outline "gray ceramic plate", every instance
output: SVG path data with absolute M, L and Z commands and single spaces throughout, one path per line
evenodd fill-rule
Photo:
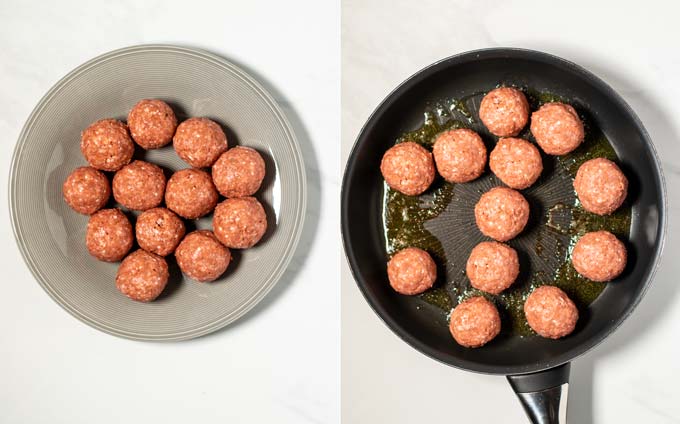
M 286 119 L 269 94 L 251 76 L 221 57 L 202 51 L 175 46 L 145 45 L 122 49 L 97 57 L 74 70 L 56 84 L 38 104 L 22 130 L 14 153 L 10 174 L 10 208 L 14 234 L 25 261 L 39 283 L 56 302 L 80 320 L 102 331 L 127 338 L 146 340 L 182 340 L 210 333 L 238 319 L 264 297 L 281 276 L 292 257 L 302 229 L 306 198 L 306 180 L 300 148 Z M 131 301 L 117 291 L 114 282 L 118 264 L 102 263 L 90 257 L 83 241 L 88 217 L 74 213 L 62 200 L 61 185 L 71 170 L 86 163 L 79 151 L 80 132 L 95 120 L 110 117 L 124 120 L 130 108 L 141 98 L 159 98 L 169 102 L 181 120 L 191 115 L 213 118 L 225 127 L 230 145 L 238 144 L 253 147 L 264 155 L 267 166 L 267 176 L 257 196 L 264 204 L 269 216 L 270 228 L 260 244 L 252 249 L 236 253 L 236 259 L 221 279 L 212 283 L 198 283 L 183 277 L 175 266 L 171 266 L 171 277 L 167 288 L 157 301 L 147 304 Z M 171 146 L 145 153 L 138 149 L 137 155 L 171 170 L 189 167 L 175 155 Z M 209 216 L 195 223 L 196 228 L 211 228 Z

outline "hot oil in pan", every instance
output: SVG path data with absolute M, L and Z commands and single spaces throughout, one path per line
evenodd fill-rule
M 503 316 L 503 332 L 521 336 L 533 334 L 523 315 L 523 302 L 534 288 L 544 284 L 562 287 L 582 310 L 599 296 L 606 284 L 593 282 L 578 275 L 571 264 L 570 252 L 577 239 L 586 232 L 605 229 L 624 239 L 628 238 L 631 219 L 631 208 L 626 204 L 610 216 L 600 216 L 589 213 L 581 208 L 573 190 L 573 179 L 579 166 L 585 161 L 595 157 L 603 157 L 616 160 L 615 152 L 609 142 L 585 111 L 574 105 L 584 121 L 586 132 L 585 141 L 575 152 L 559 158 L 543 155 L 544 171 L 539 181 L 523 193 L 531 205 L 531 218 L 524 233 L 508 243 L 515 248 L 520 256 L 521 273 L 514 285 L 496 297 L 471 288 L 465 273 L 465 264 L 472 247 L 485 239 L 476 227 L 474 220 L 474 206 L 481 195 L 492 187 L 503 185 L 489 170 L 477 180 L 464 184 L 451 184 L 438 177 L 431 188 L 421 196 L 406 196 L 385 186 L 383 204 L 383 221 L 388 255 L 410 246 L 420 247 L 431 253 L 438 265 L 439 280 L 435 287 L 420 296 L 424 306 L 439 308 L 444 315 L 463 300 L 472 296 L 483 295 L 495 302 Z M 450 100 L 434 105 L 425 112 L 424 124 L 420 128 L 402 135 L 395 142 L 414 141 L 430 149 L 437 135 L 443 131 L 455 128 L 471 128 L 482 135 L 490 153 L 496 141 L 476 119 L 478 107 L 484 92 L 466 98 Z M 555 95 L 524 88 L 533 111 L 546 102 L 557 101 L 569 102 Z M 527 127 L 518 137 L 534 141 Z

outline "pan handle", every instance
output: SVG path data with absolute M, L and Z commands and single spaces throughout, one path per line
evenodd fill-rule
M 538 373 L 506 376 L 509 382 L 522 404 L 532 424 L 566 424 L 567 400 L 570 362 Z

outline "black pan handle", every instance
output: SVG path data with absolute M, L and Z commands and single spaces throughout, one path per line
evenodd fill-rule
M 557 367 L 536 373 L 506 376 L 509 382 L 522 404 L 532 424 L 566 424 L 568 385 L 570 369 L 570 362 Z

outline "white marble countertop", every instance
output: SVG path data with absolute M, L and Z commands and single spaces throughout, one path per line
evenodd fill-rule
M 339 423 L 339 301 L 337 280 L 325 278 L 329 269 L 337 269 L 341 249 L 338 242 L 339 108 L 339 5 L 332 2 L 298 1 L 281 3 L 262 1 L 193 1 L 42 2 L 3 0 L 0 4 L 0 160 L 3 181 L 0 185 L 0 250 L 3 273 L 3 290 L 0 302 L 0 422 L 5 423 L 213 423 Z M 7 178 L 12 151 L 25 120 L 42 95 L 62 76 L 90 58 L 117 48 L 144 43 L 171 43 L 208 49 L 255 71 L 265 85 L 276 88 L 277 100 L 294 125 L 304 153 L 310 189 L 305 232 L 289 271 L 264 301 L 238 322 L 217 333 L 187 342 L 162 344 L 127 341 L 93 330 L 65 312 L 45 294 L 27 269 L 14 242 L 8 216 Z
M 680 212 L 680 69 L 678 9 L 672 2 L 650 1 L 626 7 L 624 2 L 569 1 L 571 2 L 478 0 L 398 2 L 388 1 L 344 0 L 342 28 L 342 152 L 345 159 L 361 126 L 381 100 L 404 79 L 434 61 L 467 50 L 498 46 L 512 46 L 542 50 L 572 60 L 600 76 L 624 97 L 645 124 L 662 158 L 669 197 L 669 230 L 664 257 L 654 282 L 634 314 L 603 345 L 572 363 L 569 415 L 570 423 L 680 423 L 680 360 L 680 285 L 677 280 L 680 273 L 680 226 L 677 219 Z M 342 403 L 343 423 L 481 422 L 526 423 L 524 413 L 504 378 L 474 374 L 450 368 L 425 357 L 398 339 L 375 315 L 356 288 L 344 259 L 342 263 Z

